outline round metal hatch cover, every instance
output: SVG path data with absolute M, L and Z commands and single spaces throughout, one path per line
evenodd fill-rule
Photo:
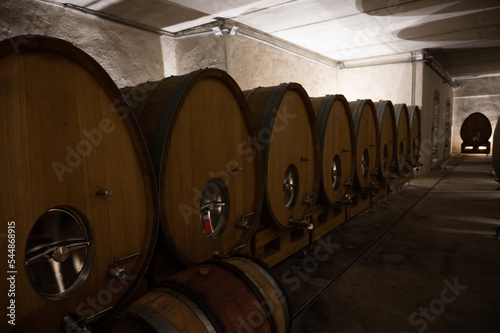
M 84 283 L 89 273 L 93 258 L 93 243 L 87 221 L 83 216 L 75 210 L 67 207 L 58 207 L 50 209 L 39 218 L 33 227 L 28 237 L 26 247 L 25 264 L 29 279 L 32 285 L 40 294 L 49 299 L 58 300 L 67 298 L 74 294 Z
M 283 191 L 284 203 L 287 209 L 292 210 L 296 203 L 299 190 L 299 175 L 297 167 L 293 164 L 290 164 L 287 168 L 284 176 L 283 185 Z

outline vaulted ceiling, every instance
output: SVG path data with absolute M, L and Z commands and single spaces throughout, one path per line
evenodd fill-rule
M 70 0 L 68 3 L 129 22 L 174 34 L 214 22 L 218 18 L 224 18 L 260 31 L 274 38 L 292 43 L 333 60 L 347 62 L 352 60 L 386 56 L 423 50 L 440 63 L 451 76 L 460 79 L 472 76 L 487 75 L 500 75 L 500 0 L 211 0 Z

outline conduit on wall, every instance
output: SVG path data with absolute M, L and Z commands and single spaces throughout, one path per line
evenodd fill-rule
M 177 39 L 213 33 L 220 37 L 225 33 L 233 35 L 236 34 L 236 28 L 238 34 L 254 39 L 284 51 L 337 69 L 341 68 L 338 61 L 331 59 L 320 54 L 266 33 L 226 18 L 215 18 L 215 21 L 192 28 L 176 32 L 172 32 L 136 22 L 76 5 L 64 2 L 63 7 L 89 14 L 121 24 L 165 36 L 173 39 Z
M 428 50 L 423 50 L 423 57 L 424 55 L 423 61 L 437 74 L 443 79 L 443 83 L 447 83 L 448 84 L 453 88 L 457 88 L 459 87 L 461 82 L 457 81 L 454 81 L 454 80 L 450 75 L 444 68 L 444 67 L 435 60 L 433 56 L 429 54 Z

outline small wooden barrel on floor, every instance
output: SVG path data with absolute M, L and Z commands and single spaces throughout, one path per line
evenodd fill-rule
M 489 140 L 492 133 L 492 128 L 489 119 L 483 114 L 479 112 L 474 112 L 465 119 L 460 130 L 460 135 L 462 139 L 461 150 L 462 153 L 473 154 L 489 154 L 491 149 L 491 144 Z
M 414 105 L 409 107 L 410 131 L 411 136 L 410 147 L 410 161 L 413 167 L 417 167 L 421 165 L 420 159 L 421 149 L 421 114 L 420 110 L 418 106 Z
M 410 142 L 411 138 L 409 116 L 407 105 L 403 103 L 394 105 L 397 127 L 397 170 L 398 174 L 402 177 L 406 177 L 406 174 L 411 171 L 410 160 Z
M 379 130 L 376 109 L 374 103 L 368 99 L 355 101 L 349 103 L 352 111 L 353 120 L 356 143 L 356 175 L 355 179 L 358 189 L 364 192 L 374 189 L 378 174 L 379 159 L 380 155 L 379 150 Z
M 313 108 L 309 97 L 303 87 L 297 83 L 287 83 L 272 87 L 261 87 L 244 92 L 258 128 L 258 143 L 264 154 L 265 213 L 280 229 L 290 230 L 298 226 L 308 224 L 308 217 L 311 213 L 318 194 L 320 174 L 320 151 Z
M 263 175 L 262 156 L 258 149 L 254 148 L 252 139 L 258 135 L 247 103 L 238 85 L 226 72 L 216 69 L 204 69 L 182 76 L 173 76 L 154 83 L 145 83 L 135 87 L 122 90 L 133 108 L 150 149 L 158 182 L 161 210 L 162 240 L 176 257 L 189 266 L 219 256 L 225 256 L 240 252 L 250 240 L 259 219 L 263 198 Z
M 395 181 L 395 175 L 397 164 L 397 141 L 396 118 L 393 105 L 391 101 L 387 100 L 374 103 L 377 110 L 377 115 L 379 127 L 379 146 L 380 154 L 379 173 L 382 179 L 387 183 Z
M 128 308 L 110 320 L 105 331 L 113 333 L 142 332 L 260 332 L 289 333 L 291 326 L 291 315 L 289 301 L 283 290 L 264 264 L 248 257 L 230 257 L 221 261 L 211 261 L 194 266 L 175 275 L 167 281 L 152 289 Z
M 353 124 L 351 112 L 349 104 L 343 95 L 329 95 L 325 97 L 315 98 L 311 98 L 315 113 L 322 158 L 320 190 L 320 200 L 328 205 L 333 206 L 349 201 L 353 194 L 352 188 L 355 172 L 356 149 Z
M 95 328 L 123 304 L 144 275 L 155 243 L 158 224 L 158 211 L 154 175 L 146 146 L 136 122 L 116 85 L 102 67 L 88 55 L 68 42 L 54 38 L 28 35 L 0 41 L 0 153 L 5 157 L 0 164 L 2 196 L 0 202 L 1 234 L 15 235 L 15 251 L 8 251 L 15 259 L 9 269 L 15 281 L 2 279 L 1 290 L 6 292 L 15 285 L 15 326 L 8 325 L 7 320 L 2 320 L 0 332 L 9 332 L 13 327 L 19 332 L 58 332 L 87 325 Z M 2 244 L 0 252 L 3 258 L 8 258 L 7 245 Z

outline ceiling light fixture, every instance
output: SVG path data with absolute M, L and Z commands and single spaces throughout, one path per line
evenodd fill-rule
M 223 34 L 228 34 L 232 36 L 235 36 L 237 33 L 238 27 L 236 26 L 232 26 L 231 30 L 225 27 L 225 22 L 219 20 L 219 25 L 214 27 L 212 27 L 212 31 L 215 35 L 219 37 L 225 35 Z
M 234 26 L 231 28 L 230 34 L 229 32 L 229 35 L 233 36 L 237 34 L 238 27 Z
M 214 27 L 213 26 L 212 31 L 215 35 L 216 36 L 221 36 L 223 35 L 222 30 L 218 27 Z

